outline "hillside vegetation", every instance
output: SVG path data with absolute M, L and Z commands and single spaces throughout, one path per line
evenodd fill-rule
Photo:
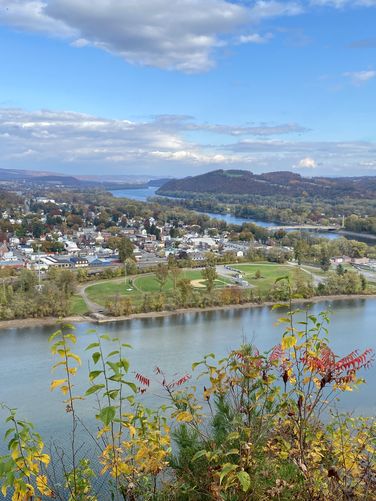
M 160 195 L 165 195 L 179 193 L 199 193 L 259 195 L 265 196 L 282 195 L 291 197 L 312 196 L 323 198 L 338 198 L 346 196 L 352 198 L 371 198 L 376 196 L 376 181 L 375 177 L 341 178 L 329 178 L 321 177 L 305 178 L 296 173 L 288 172 L 274 172 L 259 174 L 254 174 L 250 171 L 238 170 L 216 170 L 205 174 L 181 179 L 170 180 L 156 192 Z

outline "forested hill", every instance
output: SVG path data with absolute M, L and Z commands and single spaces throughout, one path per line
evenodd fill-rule
M 296 173 L 284 171 L 266 173 L 257 175 L 249 171 L 239 170 L 216 170 L 206 174 L 167 181 L 156 193 L 162 195 L 185 193 L 204 193 L 250 195 L 261 195 L 266 196 L 281 195 L 290 197 L 315 196 L 322 198 L 344 197 L 373 199 L 376 195 L 376 177 L 330 178 L 320 177 L 306 178 Z

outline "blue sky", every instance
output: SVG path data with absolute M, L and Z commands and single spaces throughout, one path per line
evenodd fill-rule
M 58 171 L 76 174 L 136 174 L 182 176 L 219 168 L 241 168 L 253 171 L 290 170 L 306 175 L 375 175 L 376 166 L 376 0 L 299 0 L 293 1 L 163 0 L 0 0 L 0 167 Z

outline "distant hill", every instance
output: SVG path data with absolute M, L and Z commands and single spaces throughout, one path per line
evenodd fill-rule
M 0 168 L 0 182 L 5 182 L 28 183 L 34 185 L 59 185 L 76 188 L 95 187 L 111 190 L 120 189 L 129 189 L 146 188 L 150 186 L 159 187 L 168 182 L 171 178 L 151 179 L 147 176 L 126 175 L 110 176 L 112 175 L 84 176 L 79 175 L 75 176 L 46 171 L 39 171 L 15 169 L 10 169 Z
M 13 169 L 0 169 L 0 181 L 13 182 L 18 182 L 41 185 L 52 185 L 50 184 L 74 187 L 96 186 L 99 183 L 81 180 L 75 177 L 57 173 L 42 171 L 23 170 Z
M 160 187 L 164 185 L 172 179 L 170 178 L 164 178 L 160 179 L 154 179 L 150 180 L 147 184 L 149 186 L 156 187 Z
M 156 192 L 160 195 L 174 195 L 178 196 L 184 193 L 198 193 L 271 196 L 278 195 L 289 197 L 314 196 L 325 198 L 331 197 L 372 198 L 376 196 L 376 177 L 330 178 L 320 177 L 306 178 L 296 173 L 285 171 L 272 172 L 260 174 L 254 174 L 250 171 L 238 170 L 215 170 L 202 175 L 170 180 Z

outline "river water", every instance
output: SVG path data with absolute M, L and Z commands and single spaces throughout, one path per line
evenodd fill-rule
M 210 213 L 204 212 L 210 217 L 218 220 L 222 220 L 230 224 L 235 224 L 240 225 L 246 222 L 253 223 L 261 227 L 267 228 L 271 228 L 275 226 L 280 226 L 275 223 L 252 218 L 243 218 L 230 214 Z M 156 187 L 148 187 L 150 188 L 114 190 L 110 192 L 117 198 L 127 198 L 139 201 L 147 201 L 147 199 L 155 195 L 158 188 Z M 375 245 L 376 241 L 365 236 L 347 236 L 343 234 L 335 232 L 318 232 L 316 231 L 312 233 L 317 237 L 324 238 L 331 240 L 346 237 L 344 238 L 353 239 L 366 243 L 369 245 Z
M 281 313 L 266 307 L 255 308 L 209 312 L 191 313 L 168 317 L 149 319 L 139 319 L 97 326 L 97 333 L 120 337 L 122 342 L 130 344 L 133 348 L 127 351 L 132 370 L 153 378 L 153 367 L 160 366 L 169 374 L 183 375 L 191 370 L 191 363 L 201 360 L 204 355 L 213 352 L 220 357 L 237 347 L 245 340 L 252 342 L 261 350 L 267 350 L 279 342 L 282 330 L 274 325 Z M 69 414 L 65 414 L 65 407 L 58 392 L 49 392 L 50 380 L 60 376 L 51 374 L 52 358 L 49 351 L 48 337 L 55 331 L 54 326 L 33 328 L 0 330 L 1 377 L 0 401 L 19 409 L 19 415 L 35 423 L 38 430 L 47 438 L 62 439 L 69 429 Z M 330 338 L 333 348 L 338 355 L 346 355 L 354 349 L 364 350 L 368 347 L 376 348 L 376 299 L 360 299 L 317 303 L 311 307 L 314 312 L 331 309 L 333 313 L 330 329 Z M 364 414 L 376 414 L 376 367 L 365 372 L 368 383 L 353 393 L 344 395 L 338 408 Z M 87 372 L 89 357 L 84 348 L 95 339 L 96 334 L 87 332 L 93 324 L 77 324 L 78 343 L 75 351 L 83 358 L 83 367 L 75 378 L 76 392 L 81 395 L 88 386 Z M 92 424 L 94 400 L 89 399 L 77 404 L 79 414 L 87 423 Z M 145 398 L 148 405 L 155 406 L 162 402 L 154 395 L 161 391 L 156 382 L 151 385 L 149 393 Z M 133 381 L 134 373 L 129 376 Z M 3 427 L 0 421 L 0 433 Z

